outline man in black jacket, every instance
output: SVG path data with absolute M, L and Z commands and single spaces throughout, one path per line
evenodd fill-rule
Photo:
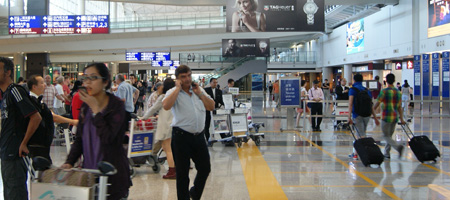
M 210 81 L 210 87 L 205 88 L 205 92 L 215 101 L 215 109 L 217 109 L 224 104 L 222 97 L 222 91 L 216 88 L 218 83 L 217 79 L 215 78 L 211 78 Z M 207 141 L 209 141 L 210 135 L 209 129 L 211 121 L 211 116 L 210 111 L 206 111 L 205 132 L 205 136 Z
M 349 98 L 348 91 L 349 93 L 349 87 L 346 86 L 347 81 L 346 80 L 344 77 L 342 80 L 341 78 L 341 84 L 340 86 L 336 86 L 336 89 L 335 89 L 337 96 L 336 100 L 348 100 Z
M 346 86 L 347 81 L 346 80 L 345 78 L 342 78 L 340 83 L 341 83 L 340 85 L 336 86 L 335 91 L 337 95 L 336 101 L 337 100 L 348 100 L 349 98 L 349 87 Z M 341 120 L 336 120 L 338 126 L 342 121 Z M 336 106 L 338 105 L 337 103 Z

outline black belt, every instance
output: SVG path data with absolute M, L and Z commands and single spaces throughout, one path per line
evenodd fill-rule
M 185 133 L 187 134 L 198 135 L 204 132 L 204 130 L 200 132 L 196 133 L 192 133 L 184 130 L 178 127 L 173 127 L 174 132 L 175 131 L 174 133 L 184 134 Z

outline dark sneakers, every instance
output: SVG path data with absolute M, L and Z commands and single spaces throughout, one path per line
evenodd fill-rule
M 195 193 L 194 187 L 191 187 L 191 189 L 189 191 L 190 198 L 194 200 L 199 200 L 201 199 L 197 197 Z

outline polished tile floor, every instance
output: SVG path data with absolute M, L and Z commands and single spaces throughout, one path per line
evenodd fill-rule
M 427 135 L 436 145 L 443 156 L 434 164 L 422 164 L 418 162 L 411 150 L 407 148 L 403 157 L 399 159 L 396 150 L 391 151 L 391 160 L 387 160 L 378 168 L 364 167 L 359 160 L 354 160 L 348 157 L 352 150 L 352 138 L 349 132 L 333 130 L 333 121 L 329 118 L 324 119 L 321 128 L 323 132 L 311 132 L 300 129 L 294 130 L 287 130 L 286 108 L 277 109 L 272 102 L 264 102 L 262 96 L 254 95 L 253 100 L 253 106 L 252 113 L 254 122 L 264 122 L 266 126 L 259 131 L 264 132 L 266 136 L 258 147 L 251 141 L 241 147 L 226 147 L 222 144 L 216 142 L 210 150 L 212 169 L 202 199 L 211 200 L 219 199 L 230 200 L 252 199 L 256 200 L 273 199 L 312 200 L 327 199 L 447 199 L 444 193 L 450 193 L 450 127 L 449 118 L 416 118 L 410 126 L 414 133 L 421 135 Z M 160 177 L 167 172 L 167 165 L 163 165 L 160 173 L 154 173 L 149 165 L 137 168 L 137 175 L 133 179 L 134 186 L 130 189 L 130 199 L 136 200 L 151 199 L 176 199 L 175 180 L 165 180 Z M 371 119 L 368 129 L 368 135 L 374 137 L 376 141 L 380 141 L 380 149 L 384 150 L 384 144 L 380 127 L 376 127 Z M 57 166 L 61 165 L 65 158 L 66 154 L 64 147 L 55 146 L 52 150 L 52 156 Z M 399 125 L 394 136 L 395 140 L 406 144 L 407 138 Z M 191 182 L 196 173 L 195 169 L 190 172 Z

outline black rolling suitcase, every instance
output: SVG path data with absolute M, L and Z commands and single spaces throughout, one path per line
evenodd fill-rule
M 381 164 L 384 160 L 384 156 L 375 141 L 372 137 L 369 137 L 361 138 L 357 129 L 353 123 L 350 127 L 351 132 L 355 140 L 353 145 L 361 161 L 366 167 L 372 164 L 374 164 L 381 165 Z M 359 137 L 358 138 L 360 139 L 356 139 L 355 132 L 357 132 Z
M 439 151 L 433 143 L 428 137 L 423 135 L 421 136 L 415 136 L 407 124 L 403 124 L 405 125 L 401 125 L 404 131 L 410 140 L 408 144 L 418 160 L 421 162 L 432 161 L 436 162 L 437 157 L 440 157 L 440 153 Z

